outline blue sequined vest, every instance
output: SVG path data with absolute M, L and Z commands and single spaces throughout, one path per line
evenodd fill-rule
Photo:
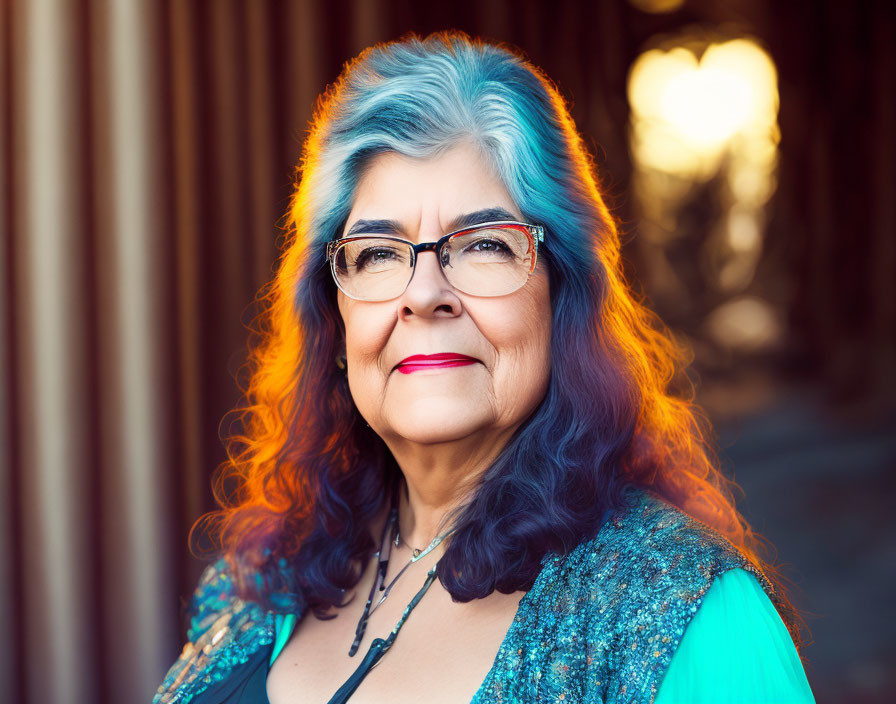
M 524 595 L 491 669 L 471 704 L 555 702 L 597 704 L 624 702 L 653 702 L 677 646 L 716 575 L 739 566 L 753 573 L 774 603 L 777 596 L 768 578 L 718 533 L 647 490 L 632 490 L 632 505 L 613 512 L 595 537 L 582 543 L 566 556 L 547 553 L 531 590 Z M 233 596 L 225 561 L 220 560 L 205 571 L 193 597 L 189 641 L 154 696 L 153 704 L 185 704 L 214 684 L 224 681 L 234 669 L 275 639 L 275 614 Z

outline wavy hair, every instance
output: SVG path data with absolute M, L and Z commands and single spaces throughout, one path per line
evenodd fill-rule
M 352 401 L 345 375 L 333 362 L 344 347 L 344 329 L 324 253 L 326 242 L 340 236 L 360 177 L 372 157 L 387 151 L 426 159 L 464 140 L 475 144 L 491 162 L 525 219 L 545 227 L 543 250 L 550 277 L 552 324 L 550 380 L 544 399 L 480 476 L 466 503 L 447 516 L 456 528 L 442 557 L 438 579 L 456 602 L 531 588 L 547 550 L 565 554 L 596 533 L 606 512 L 622 505 L 627 486 L 647 488 L 722 534 L 774 582 L 778 611 L 800 649 L 799 616 L 781 588 L 782 576 L 761 556 L 766 545 L 737 510 L 732 490 L 740 488 L 720 470 L 708 421 L 693 401 L 693 386 L 684 373 L 691 357 L 653 312 L 636 300 L 623 278 L 617 228 L 601 196 L 594 165 L 553 82 L 511 47 L 481 42 L 455 31 L 376 45 L 362 52 L 319 100 L 297 171 L 276 276 L 257 296 L 263 308 L 255 323 L 244 400 L 237 409 L 240 431 L 226 439 L 228 459 L 216 472 L 214 487 L 219 509 L 201 518 L 229 561 L 242 595 L 281 611 L 307 605 L 320 619 L 360 580 L 364 560 L 376 549 L 368 530 L 401 473 L 385 443 L 368 427 Z

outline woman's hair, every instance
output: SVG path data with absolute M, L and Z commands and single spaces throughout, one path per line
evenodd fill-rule
M 279 610 L 305 605 L 320 618 L 360 581 L 364 561 L 375 548 L 368 530 L 401 474 L 387 446 L 366 424 L 352 401 L 345 374 L 333 361 L 344 348 L 344 329 L 324 253 L 326 242 L 341 235 L 361 173 L 373 156 L 388 151 L 426 159 L 462 142 L 475 144 L 491 163 L 526 220 L 546 228 L 540 253 L 549 271 L 552 318 L 550 381 L 545 397 L 478 480 L 466 503 L 450 513 L 456 530 L 440 562 L 439 580 L 456 602 L 531 588 L 547 550 L 564 554 L 597 533 L 606 511 L 622 506 L 626 486 L 646 487 L 722 534 L 778 586 L 777 607 L 799 649 L 798 615 L 780 588 L 782 577 L 759 556 L 764 544 L 736 508 L 732 490 L 739 487 L 723 475 L 711 444 L 709 423 L 693 402 L 693 386 L 682 372 L 691 360 L 657 316 L 636 300 L 622 276 L 619 235 L 598 189 L 594 166 L 559 93 L 544 74 L 512 49 L 451 32 L 377 45 L 362 52 L 320 99 L 299 166 L 277 275 L 258 295 L 263 306 L 250 352 L 244 402 L 238 408 L 240 432 L 227 438 L 228 460 L 218 469 L 214 491 L 221 509 L 201 519 L 226 554 L 242 595 Z

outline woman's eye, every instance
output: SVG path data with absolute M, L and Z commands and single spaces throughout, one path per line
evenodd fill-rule
M 484 239 L 486 238 L 478 240 L 467 247 L 468 251 L 487 253 L 509 252 L 508 247 L 501 241 L 493 239 Z
M 380 248 L 370 248 L 364 250 L 357 256 L 355 264 L 358 267 L 363 266 L 369 263 L 376 263 L 388 260 L 393 253 L 391 250 Z

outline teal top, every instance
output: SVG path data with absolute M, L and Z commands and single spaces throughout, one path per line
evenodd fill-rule
M 811 703 L 815 701 L 798 654 L 790 635 L 774 606 L 753 575 L 740 568 L 734 568 L 717 577 L 689 625 L 661 684 L 656 704 L 671 704 L 678 702 L 725 704 L 731 702 L 766 702 Z
M 814 704 L 815 700 L 791 637 L 774 606 L 754 576 L 742 568 L 733 568 L 717 577 L 687 628 L 662 681 L 655 704 L 674 704 L 679 702 L 717 704 L 755 702 L 773 702 L 793 704 Z M 289 639 L 297 623 L 296 616 L 290 614 L 275 616 L 276 635 L 269 663 L 273 663 Z
M 524 594 L 489 672 L 470 704 L 546 704 L 561 701 L 585 704 L 675 704 L 679 702 L 815 702 L 792 640 L 776 609 L 782 605 L 773 583 L 726 538 L 649 490 L 637 489 L 602 524 L 598 533 L 565 553 L 547 552 L 532 587 Z M 204 572 L 192 601 L 188 641 L 154 696 L 155 704 L 266 704 L 265 682 L 268 670 L 304 614 L 304 608 L 271 611 L 239 597 L 227 561 L 222 558 Z

